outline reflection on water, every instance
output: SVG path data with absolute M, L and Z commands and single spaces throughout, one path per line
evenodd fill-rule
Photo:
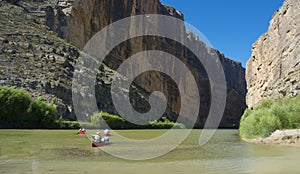
M 21 173 L 28 174 L 51 173 L 55 174 L 59 173 L 63 174 L 68 173 L 120 173 L 124 174 L 135 173 L 153 173 L 157 174 L 180 173 L 300 173 L 299 163 L 300 161 L 300 148 L 279 146 L 250 144 L 240 141 L 236 130 L 218 130 L 211 141 L 207 144 L 203 146 L 198 146 L 198 140 L 201 130 L 193 130 L 190 136 L 178 147 L 162 157 L 144 161 L 129 161 L 116 158 L 96 148 L 91 148 L 89 140 L 85 135 L 77 135 L 75 131 L 57 130 L 0 130 L 0 173 Z M 133 131 L 119 131 L 119 133 L 124 134 L 133 139 L 140 139 L 151 138 L 158 136 L 164 132 L 163 130 L 137 130 Z M 113 136 L 110 138 L 112 142 L 111 147 L 118 149 L 123 143 Z M 130 151 L 139 150 L 136 146 L 134 149 L 127 149 L 129 154 Z M 156 145 L 150 145 L 146 148 L 152 149 Z

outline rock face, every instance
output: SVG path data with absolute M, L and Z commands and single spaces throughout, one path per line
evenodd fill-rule
M 173 8 L 162 4 L 157 0 L 152 1 L 144 0 L 121 1 L 103 0 L 86 0 L 74 1 L 68 0 L 48 1 L 44 0 L 40 2 L 28 1 L 17 1 L 17 6 L 5 4 L 12 8 L 16 8 L 19 15 L 20 21 L 28 21 L 27 27 L 23 27 L 20 22 L 15 29 L 5 27 L 1 29 L 3 43 L 1 57 L 2 55 L 2 64 L 1 85 L 25 88 L 33 94 L 42 96 L 55 103 L 61 107 L 60 113 L 64 118 L 75 119 L 72 102 L 71 83 L 75 64 L 80 52 L 77 48 L 82 48 L 93 35 L 109 24 L 129 16 L 141 14 L 164 14 L 183 20 L 183 15 Z M 201 98 L 201 105 L 199 118 L 196 126 L 203 126 L 210 107 L 210 86 L 208 76 L 201 63 L 196 61 L 195 56 L 183 46 L 169 39 L 149 36 L 131 39 L 117 46 L 107 57 L 104 65 L 100 66 L 96 89 L 96 96 L 99 109 L 112 113 L 116 112 L 111 100 L 110 89 L 113 71 L 127 58 L 136 53 L 146 50 L 161 50 L 174 55 L 188 66 L 196 80 Z M 180 94 L 172 79 L 159 72 L 142 73 L 136 80 L 135 78 L 132 94 L 132 103 L 134 108 L 139 111 L 144 112 L 150 108 L 147 99 L 152 91 L 161 91 L 167 96 L 168 104 L 166 114 L 170 119 L 176 119 L 180 108 Z M 220 127 L 232 127 L 238 125 L 239 120 L 246 106 L 245 101 L 246 86 L 244 69 L 240 63 L 228 59 L 222 54 L 216 50 L 217 55 L 223 66 L 227 82 L 227 101 L 223 119 Z M 181 26 L 181 30 L 186 33 L 187 38 L 199 45 L 199 50 L 205 50 L 209 49 L 191 33 Z M 41 22 L 57 33 L 59 37 L 66 39 L 77 47 L 75 48 L 59 38 L 40 24 Z M 26 50 L 27 47 L 19 51 L 11 45 L 28 43 L 32 43 L 30 48 Z M 21 61 L 24 66 L 20 72 L 17 66 Z M 16 33 L 8 33 L 15 30 L 19 33 L 20 38 L 15 38 Z M 1 14 L 9 16 L 10 14 L 3 10 Z M 27 13 L 30 19 L 20 19 L 25 17 Z M 34 9 L 32 13 L 29 9 Z
M 66 38 L 76 46 L 82 48 L 89 39 L 96 33 L 106 26 L 123 18 L 141 14 L 160 14 L 172 16 L 177 18 L 183 20 L 183 14 L 173 8 L 162 4 L 157 0 L 152 1 L 144 0 L 122 1 L 105 1 L 89 0 L 87 1 L 79 1 L 75 2 L 69 13 L 65 13 L 68 18 L 68 22 L 64 30 L 53 28 L 55 30 L 59 30 L 62 36 Z M 239 119 L 245 108 L 245 91 L 246 86 L 244 78 L 245 74 L 241 64 L 228 59 L 222 54 L 217 51 L 218 56 L 222 63 L 226 75 L 228 87 L 228 98 L 224 118 L 221 126 L 238 125 Z M 181 45 L 167 39 L 151 37 L 144 37 L 131 40 L 123 43 L 110 54 L 108 64 L 112 69 L 116 69 L 125 59 L 138 52 L 146 50 L 161 50 L 172 54 L 181 59 L 182 62 L 192 62 L 195 57 Z M 159 73 L 150 73 L 141 75 L 135 82 L 142 88 L 150 92 L 156 90 L 162 91 L 167 97 L 170 109 L 168 114 L 171 119 L 176 119 L 180 102 L 179 94 L 171 80 Z M 201 64 L 191 63 L 187 64 L 196 78 L 196 80 L 200 87 L 199 92 L 201 96 L 201 104 L 200 115 L 202 115 L 197 124 L 202 127 L 210 106 L 210 94 L 208 77 Z M 187 33 L 189 39 L 196 43 L 196 39 L 192 34 L 187 32 L 182 25 L 183 32 Z M 201 41 L 197 41 L 200 48 L 205 47 Z
M 246 100 L 249 107 L 252 107 L 264 98 L 276 98 L 284 96 L 293 96 L 300 92 L 300 2 L 296 0 L 286 0 L 283 5 L 283 6 L 278 9 L 273 16 L 268 31 L 261 36 L 253 45 L 251 58 L 248 60 L 246 70 L 246 76 L 248 92 Z
M 47 9 L 43 10 L 46 14 L 46 20 L 45 24 L 53 30 L 59 34 L 59 36 L 67 39 L 73 44 L 79 48 L 82 48 L 85 44 L 92 36 L 103 28 L 112 23 L 121 19 L 135 15 L 144 14 L 161 14 L 170 15 L 183 20 L 183 14 L 172 7 L 166 5 L 162 5 L 158 0 L 149 1 L 143 0 L 130 0 L 120 1 L 122 0 L 113 1 L 99 0 L 101 1 L 93 0 L 84 1 L 80 0 L 53 0 L 55 3 L 55 5 L 49 5 Z M 46 1 L 48 0 L 41 0 Z
M 71 92 L 72 81 L 74 66 L 79 55 L 79 50 L 75 47 L 65 42 L 39 22 L 45 22 L 45 16 L 44 9 L 49 6 L 48 2 L 30 2 L 16 1 L 13 5 L 9 3 L 1 2 L 0 7 L 1 18 L 0 25 L 0 85 L 18 88 L 23 88 L 31 94 L 33 98 L 41 97 L 50 103 L 56 103 L 60 115 L 67 119 L 75 119 L 72 107 Z

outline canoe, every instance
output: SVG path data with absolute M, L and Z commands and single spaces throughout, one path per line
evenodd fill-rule
M 80 131 L 82 132 L 78 132 L 78 134 L 86 134 L 86 132 L 84 131 Z
M 104 146 L 110 144 L 110 142 L 92 142 L 91 146 L 94 147 L 99 147 Z

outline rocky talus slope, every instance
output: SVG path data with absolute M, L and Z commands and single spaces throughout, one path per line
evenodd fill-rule
M 64 0 L 53 1 L 49 0 L 7 0 L 0 3 L 1 22 L 0 35 L 0 42 L 2 42 L 0 49 L 0 85 L 26 88 L 34 97 L 41 96 L 45 99 L 58 105 L 60 113 L 64 118 L 76 119 L 72 102 L 72 79 L 75 65 L 81 51 L 79 51 L 92 36 L 107 25 L 113 22 L 133 15 L 154 13 L 168 15 L 183 20 L 183 14 L 171 7 L 162 4 L 157 0 L 151 1 L 145 0 L 121 1 L 87 0 L 76 1 Z M 127 58 L 136 53 L 145 50 L 161 50 L 173 54 L 183 62 L 185 62 L 193 74 L 199 86 L 199 92 L 201 96 L 201 104 L 200 113 L 197 125 L 202 126 L 207 115 L 210 104 L 210 87 L 208 77 L 201 63 L 195 61 L 196 57 L 183 46 L 171 40 L 155 37 L 139 37 L 122 43 L 111 52 L 107 57 L 104 65 L 99 68 L 99 74 L 97 78 L 96 93 L 97 103 L 100 110 L 116 113 L 115 109 L 112 103 L 110 94 L 111 76 L 115 73 L 115 69 Z M 245 107 L 245 95 L 246 91 L 245 72 L 240 63 L 228 59 L 221 53 L 216 51 L 225 71 L 227 83 L 227 104 L 221 126 L 226 127 L 237 125 Z M 180 101 L 179 93 L 171 79 L 160 73 L 144 73 L 136 79 L 132 94 L 134 108 L 140 111 L 146 111 L 150 108 L 146 101 L 150 93 L 154 90 L 162 91 L 167 96 L 168 102 L 166 114 L 172 119 L 176 119 L 178 112 Z M 199 49 L 208 50 L 205 45 L 182 27 L 182 31 L 187 32 L 187 38 L 199 44 Z
M 262 35 L 253 45 L 251 58 L 247 61 L 246 73 L 247 87 L 248 91 L 246 99 L 248 107 L 252 107 L 264 98 L 277 98 L 285 96 L 295 96 L 300 90 L 300 1 L 294 0 L 286 0 L 282 6 L 274 14 L 267 32 Z
M 49 30 L 43 25 L 38 22 L 39 17 L 30 14 L 27 9 L 21 6 L 4 2 L 0 2 L 0 9 L 1 16 L 0 39 L 1 44 L 0 49 L 0 85 L 11 86 L 11 87 L 24 88 L 28 91 L 35 97 L 41 96 L 41 97 L 49 102 L 54 103 L 58 106 L 59 113 L 70 118 L 74 117 L 74 115 L 71 116 L 72 110 L 72 105 L 70 100 L 71 96 L 71 81 L 74 62 L 79 55 L 79 53 L 77 49 L 56 36 L 53 32 Z M 40 3 L 32 4 L 38 7 Z

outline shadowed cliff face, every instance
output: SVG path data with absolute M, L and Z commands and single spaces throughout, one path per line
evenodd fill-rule
M 39 11 L 44 14 L 41 18 L 41 22 L 48 26 L 52 30 L 57 32 L 59 36 L 66 39 L 78 48 L 82 48 L 93 35 L 109 24 L 124 18 L 140 14 L 161 14 L 175 17 L 179 19 L 183 20 L 183 15 L 178 11 L 171 7 L 163 5 L 157 0 L 132 0 L 128 1 L 118 0 L 81 0 L 76 2 L 69 0 L 58 0 L 57 5 L 54 5 L 47 0 L 44 8 L 38 8 Z M 198 85 L 201 102 L 199 118 L 198 117 L 197 126 L 203 126 L 207 116 L 210 106 L 211 96 L 209 79 L 207 74 L 201 63 L 191 52 L 182 45 L 172 40 L 164 38 L 151 36 L 144 36 L 131 39 L 120 44 L 112 50 L 105 60 L 107 66 L 101 66 L 97 78 L 96 93 L 97 103 L 100 110 L 106 111 L 112 113 L 116 113 L 110 96 L 111 78 L 115 71 L 122 63 L 125 60 L 136 53 L 148 50 L 160 50 L 171 54 L 175 56 L 184 63 L 191 71 Z M 150 93 L 154 91 L 160 91 L 164 93 L 168 100 L 166 114 L 170 118 L 174 120 L 177 118 L 180 109 L 181 99 L 177 86 L 171 78 L 159 72 L 148 72 L 142 74 L 136 78 L 130 92 L 132 97 L 131 102 L 136 110 L 141 112 L 145 112 L 149 110 L 148 98 Z M 223 119 L 221 123 L 221 127 L 230 127 L 234 125 L 238 125 L 239 120 L 245 108 L 245 95 L 246 91 L 245 72 L 240 63 L 231 60 L 224 57 L 220 52 L 216 51 L 218 57 L 223 67 L 227 82 L 227 101 Z M 51 94 L 52 98 L 57 98 L 62 104 L 58 104 L 63 108 L 67 109 L 60 111 L 62 116 L 75 119 L 71 96 L 71 80 L 75 62 L 78 56 L 78 49 L 75 56 L 67 50 L 65 54 L 69 55 L 69 59 L 70 64 L 65 63 L 58 67 L 62 69 L 61 74 L 65 68 L 69 75 L 58 78 L 54 77 L 54 80 L 43 79 L 44 85 L 39 86 L 32 89 L 27 84 L 31 91 L 42 91 L 41 95 Z M 186 31 L 185 26 L 177 26 L 182 33 L 186 33 L 183 39 L 188 39 L 196 44 L 199 51 L 207 52 L 208 48 L 192 34 Z M 27 6 L 36 6 L 35 3 L 28 2 Z M 59 42 L 57 40 L 49 39 L 55 43 Z M 32 42 L 33 45 L 39 45 L 39 43 Z M 179 79 L 184 82 L 185 78 Z M 56 57 L 56 53 L 51 54 Z M 50 45 L 45 48 L 52 47 Z M 52 67 L 56 67 L 55 63 Z M 37 80 L 37 84 L 41 82 Z M 187 86 L 186 90 L 190 90 Z M 22 83 L 22 86 L 27 85 Z M 52 65 L 48 64 L 47 67 Z
M 296 0 L 286 0 L 283 5 L 274 14 L 267 32 L 262 35 L 252 46 L 252 54 L 247 63 L 247 69 L 246 76 L 248 92 L 247 95 L 247 103 L 249 107 L 252 107 L 264 98 L 276 98 L 284 96 L 294 96 L 299 93 L 300 87 L 300 25 L 300 2 Z
M 100 0 L 90 0 L 86 1 L 77 1 L 71 9 L 71 13 L 65 15 L 68 15 L 68 23 L 63 35 L 77 47 L 82 48 L 91 37 L 106 26 L 114 22 L 127 17 L 143 14 L 160 14 L 172 16 L 183 20 L 183 15 L 178 11 L 171 7 L 163 5 L 157 0 L 152 1 L 144 0 L 133 0 L 129 1 L 119 0 L 112 1 Z M 208 77 L 206 72 L 202 65 L 193 54 L 180 44 L 165 38 L 147 36 L 132 39 L 124 42 L 114 49 L 106 59 L 106 63 L 110 68 L 115 69 L 125 60 L 136 53 L 147 50 L 159 50 L 167 52 L 174 55 L 187 65 L 196 79 L 199 89 L 199 93 L 201 97 L 200 116 L 197 124 L 202 126 L 210 108 L 210 86 Z M 244 76 L 245 76 L 244 70 L 239 63 L 226 59 L 222 54 L 218 52 L 218 56 L 222 63 L 226 74 L 228 89 L 228 98 L 224 118 L 221 126 L 237 124 L 245 108 L 245 88 L 246 88 Z M 172 119 L 176 119 L 180 109 L 180 95 L 176 85 L 171 81 L 173 80 L 158 72 L 151 72 L 140 75 L 135 81 L 135 84 L 144 89 L 148 92 L 159 91 L 163 92 L 167 96 L 168 104 L 167 115 Z M 206 46 L 190 33 L 185 32 L 185 26 L 176 26 L 180 28 L 181 33 L 187 33 L 190 40 L 195 43 L 200 50 L 207 51 Z M 150 108 L 140 106 L 141 111 L 146 111 Z

